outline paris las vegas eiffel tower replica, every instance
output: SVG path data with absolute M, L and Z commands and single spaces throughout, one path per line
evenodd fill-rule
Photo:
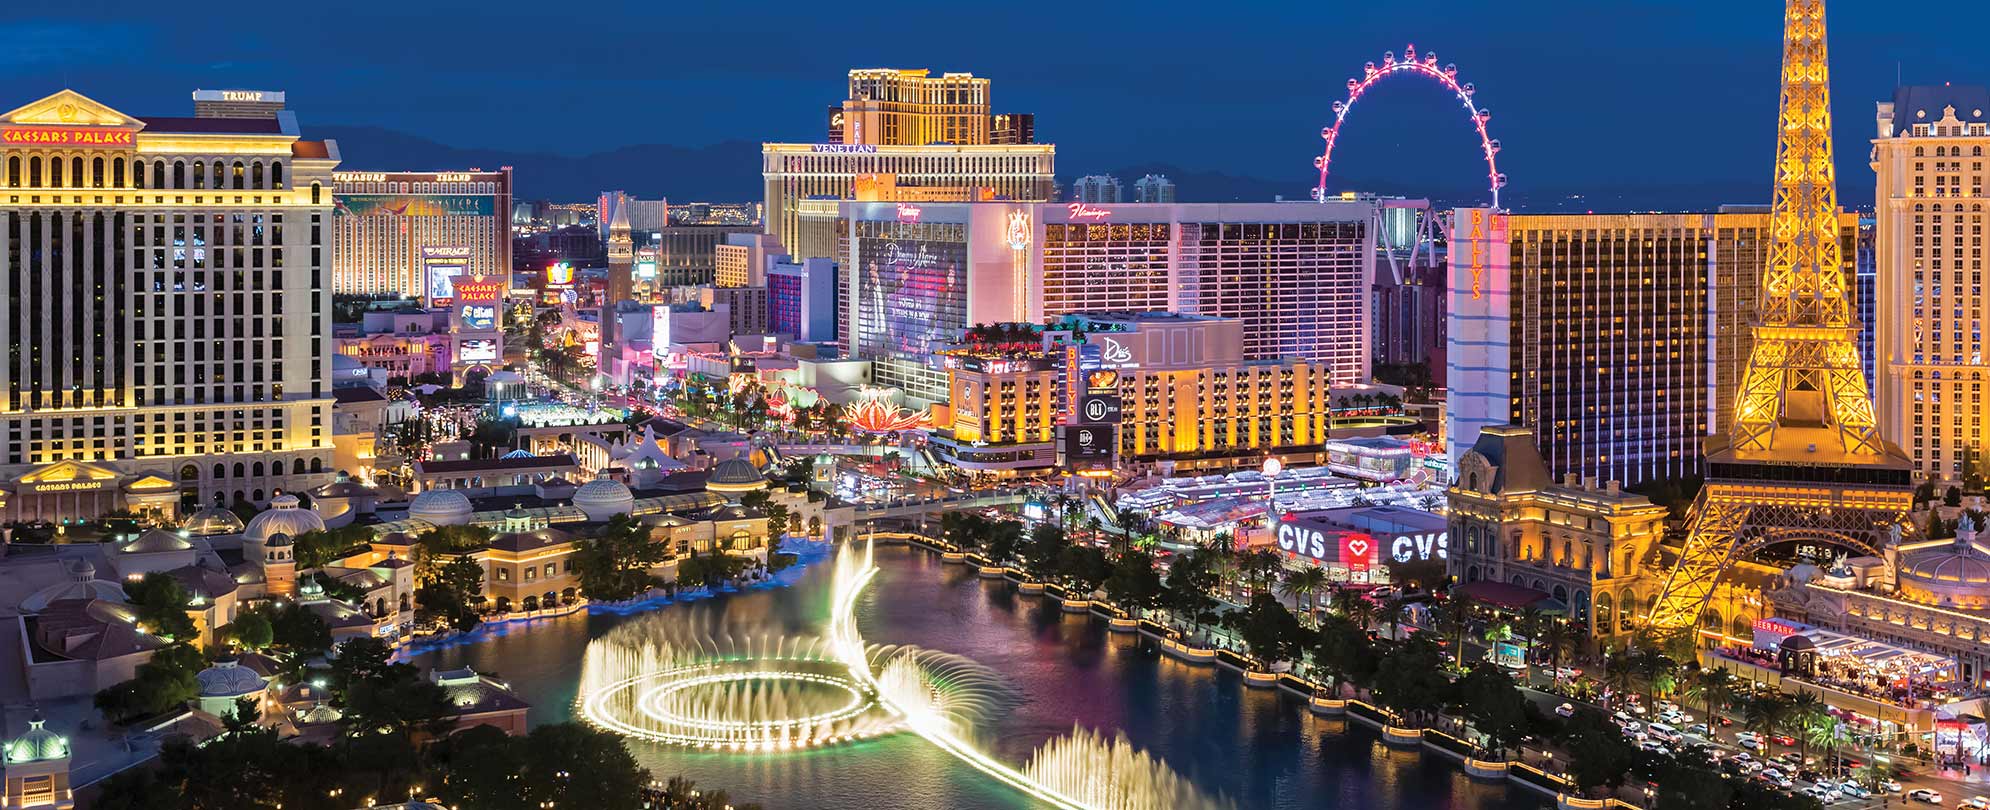
M 1761 280 L 1755 338 L 1729 430 L 1706 440 L 1706 482 L 1689 514 L 1687 542 L 1646 617 L 1646 626 L 1658 633 L 1691 632 L 1719 580 L 1732 563 L 1771 545 L 1799 541 L 1834 545 L 1879 557 L 1902 529 L 1912 501 L 1911 464 L 1904 453 L 1879 435 L 1856 344 L 1857 332 L 1845 290 L 1834 176 L 1824 0 L 1787 0 L 1770 255 Z

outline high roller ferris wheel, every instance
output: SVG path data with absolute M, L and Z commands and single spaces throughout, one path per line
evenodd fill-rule
M 1367 62 L 1362 77 L 1347 79 L 1348 97 L 1334 103 L 1335 121 L 1320 131 L 1325 144 L 1323 154 L 1314 160 L 1320 182 L 1312 194 L 1317 201 L 1329 200 L 1327 184 L 1335 146 L 1341 129 L 1354 105 L 1375 86 L 1387 78 L 1408 75 L 1421 76 L 1435 81 L 1453 94 L 1465 110 L 1479 138 L 1488 173 L 1487 177 L 1493 209 L 1499 208 L 1499 192 L 1506 184 L 1506 176 L 1498 170 L 1496 156 L 1500 150 L 1500 141 L 1489 136 L 1487 128 L 1491 115 L 1489 110 L 1478 106 L 1474 101 L 1475 87 L 1470 83 L 1459 83 L 1457 65 L 1447 63 L 1440 66 L 1436 52 L 1427 52 L 1419 58 L 1414 43 L 1406 45 L 1401 61 L 1393 51 L 1384 53 L 1382 64 Z

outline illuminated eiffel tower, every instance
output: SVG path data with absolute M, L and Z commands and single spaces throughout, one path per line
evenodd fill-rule
M 1706 440 L 1707 481 L 1689 515 L 1687 543 L 1645 619 L 1658 632 L 1693 629 L 1721 576 L 1735 560 L 1773 544 L 1800 541 L 1835 545 L 1878 557 L 1896 539 L 1912 501 L 1910 464 L 1902 450 L 1879 437 L 1856 343 L 1857 331 L 1846 296 L 1833 164 L 1824 0 L 1787 0 L 1770 257 L 1762 279 L 1753 345 L 1729 432 Z

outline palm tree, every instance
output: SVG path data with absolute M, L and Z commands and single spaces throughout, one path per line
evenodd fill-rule
M 1614 697 L 1620 701 L 1636 691 L 1640 674 L 1635 655 L 1628 651 L 1621 650 L 1612 653 L 1605 659 L 1603 681 L 1611 690 Z
M 1280 594 L 1293 600 L 1296 605 L 1303 599 L 1305 614 L 1310 621 L 1315 609 L 1315 595 L 1325 588 L 1329 581 L 1325 570 L 1316 566 L 1309 566 L 1287 571 L 1279 585 Z
M 1516 621 L 1517 628 L 1527 639 L 1524 659 L 1529 667 L 1533 664 L 1532 654 L 1534 650 L 1536 639 L 1540 632 L 1548 621 L 1547 616 L 1538 609 L 1530 605 L 1522 609 Z
M 1809 746 L 1815 746 L 1825 752 L 1827 767 L 1826 772 L 1834 776 L 1840 773 L 1838 751 L 1851 740 L 1844 725 L 1827 712 L 1820 712 L 1805 729 L 1805 733 L 1801 739 Z
M 1784 719 L 1784 730 L 1791 733 L 1798 740 L 1800 757 L 1807 758 L 1811 736 L 1810 732 L 1813 726 L 1832 723 L 1833 719 L 1829 714 L 1827 705 L 1818 692 L 1800 688 L 1796 693 L 1787 699 L 1789 714 Z
M 1768 759 L 1774 742 L 1767 736 L 1784 728 L 1790 713 L 1790 702 L 1780 693 L 1763 693 L 1754 696 L 1743 704 L 1743 717 L 1744 727 L 1761 735 L 1763 740 L 1762 753 L 1764 759 Z
M 1559 669 L 1559 662 L 1563 654 L 1567 652 L 1574 639 L 1573 630 L 1567 621 L 1554 617 L 1547 617 L 1544 623 L 1537 643 L 1545 648 L 1551 671 Z
M 1473 602 L 1469 598 L 1458 595 L 1455 592 L 1439 604 L 1434 623 L 1451 643 L 1457 665 L 1464 666 L 1465 656 L 1462 641 L 1474 615 Z
M 1408 615 L 1408 603 L 1399 598 L 1388 600 L 1375 608 L 1373 620 L 1387 625 L 1389 629 L 1389 639 L 1397 639 L 1399 625 Z
M 1710 729 L 1716 725 L 1720 710 L 1726 707 L 1734 695 L 1734 678 L 1724 665 L 1711 669 L 1693 669 L 1688 674 L 1685 698 L 1701 700 L 1705 706 Z

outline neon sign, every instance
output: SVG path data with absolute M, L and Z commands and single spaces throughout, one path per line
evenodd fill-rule
M 236 91 L 222 90 L 221 95 L 223 101 L 246 102 L 261 102 L 263 98 L 263 93 L 259 91 Z
M 845 154 L 875 154 L 878 150 L 876 145 L 868 144 L 811 144 L 810 151 L 814 153 Z M 859 128 L 859 137 L 862 132 Z
M 1433 558 L 1445 560 L 1448 556 L 1448 533 L 1438 532 L 1399 536 L 1391 542 L 1391 556 L 1397 563 L 1407 563 L 1413 560 L 1426 561 Z
M 919 206 L 900 203 L 896 205 L 898 220 L 903 223 L 918 223 L 922 214 L 922 210 Z
M 335 182 L 385 182 L 386 174 L 378 172 L 333 172 L 333 178 Z
M 435 182 L 467 182 L 470 178 L 470 174 L 466 172 L 459 172 L 455 173 L 437 173 L 435 176 Z
M 1008 245 L 1014 250 L 1024 250 L 1029 246 L 1031 239 L 1031 230 L 1029 217 L 1026 211 L 1012 211 L 1008 217 L 1006 240 Z
M 1471 229 L 1468 238 L 1474 242 L 1470 267 L 1472 279 L 1472 298 L 1477 301 L 1483 297 L 1483 279 L 1485 268 L 1485 254 L 1491 249 L 1489 244 L 1477 244 L 1485 238 L 1484 223 L 1484 209 L 1471 209 Z
M 1111 211 L 1107 209 L 1095 208 L 1084 203 L 1070 203 L 1067 207 L 1069 217 L 1073 219 L 1083 219 L 1102 220 L 1110 215 Z
M 1102 337 L 1101 362 L 1116 364 L 1123 364 L 1132 360 L 1132 352 L 1113 337 Z
M 35 128 L 10 128 L 0 131 L 0 143 L 19 145 L 37 145 L 60 146 L 75 145 L 130 146 L 135 144 L 135 133 L 127 130 L 108 130 L 90 127 L 39 127 Z

